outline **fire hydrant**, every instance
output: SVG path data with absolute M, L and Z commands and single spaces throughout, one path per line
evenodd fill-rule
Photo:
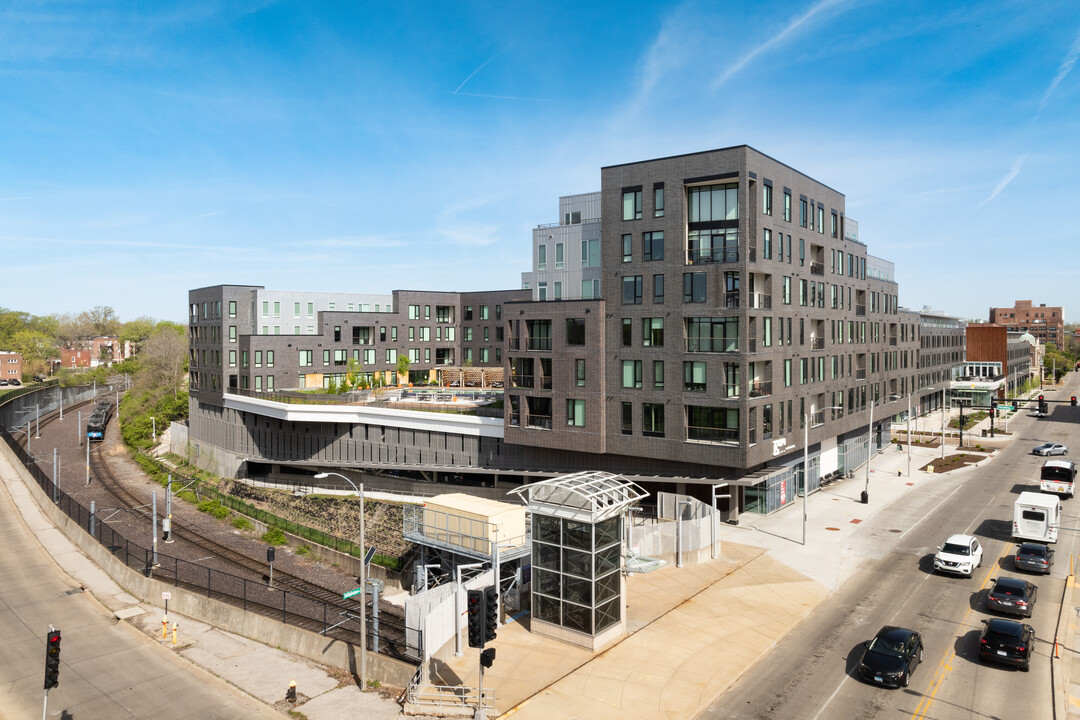
M 178 639 L 178 622 L 174 622 L 172 630 L 172 644 L 176 646 Z
M 162 641 L 165 641 L 167 639 L 168 623 L 167 614 L 163 615 L 162 622 Z
M 286 700 L 290 703 L 295 704 L 296 700 L 296 681 L 292 679 L 286 693 Z

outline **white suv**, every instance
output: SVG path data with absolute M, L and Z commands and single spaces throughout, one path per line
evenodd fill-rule
M 973 536 L 957 534 L 950 536 L 939 549 L 934 558 L 934 570 L 937 571 L 970 577 L 981 564 L 983 550 L 978 540 Z

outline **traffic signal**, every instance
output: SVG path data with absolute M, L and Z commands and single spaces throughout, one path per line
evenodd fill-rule
M 486 668 L 491 668 L 495 658 L 496 650 L 495 648 L 491 648 L 482 651 L 480 655 L 480 664 Z
M 61 632 L 58 630 L 50 630 L 47 636 L 47 644 L 45 666 L 45 672 L 44 689 L 47 690 L 58 686 L 60 663 L 60 658 Z
M 1077 397 L 1075 396 L 1071 396 L 1071 404 L 1072 406 L 1076 406 L 1077 404 Z
M 1042 404 L 1044 400 L 1044 396 L 1043 395 L 1039 395 L 1038 400 L 1040 404 Z
M 469 647 L 478 648 L 483 648 L 486 640 L 485 632 L 486 600 L 485 592 L 481 590 L 469 590 L 467 594 L 467 630 Z
M 496 632 L 498 628 L 498 595 L 494 586 L 489 586 L 484 589 L 485 597 L 484 621 L 485 627 L 485 642 L 489 642 L 496 639 Z

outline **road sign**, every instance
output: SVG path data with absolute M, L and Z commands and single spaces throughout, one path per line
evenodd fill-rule
M 348 599 L 362 593 L 364 588 L 357 588 L 344 593 L 343 596 L 344 599 Z
M 162 599 L 166 601 L 171 600 L 171 593 L 169 592 L 162 592 Z

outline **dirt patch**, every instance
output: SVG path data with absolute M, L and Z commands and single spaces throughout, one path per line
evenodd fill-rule
M 946 456 L 944 459 L 938 459 L 924 466 L 921 470 L 934 473 L 940 473 L 958 469 L 975 464 L 986 458 L 986 455 L 963 452 Z

